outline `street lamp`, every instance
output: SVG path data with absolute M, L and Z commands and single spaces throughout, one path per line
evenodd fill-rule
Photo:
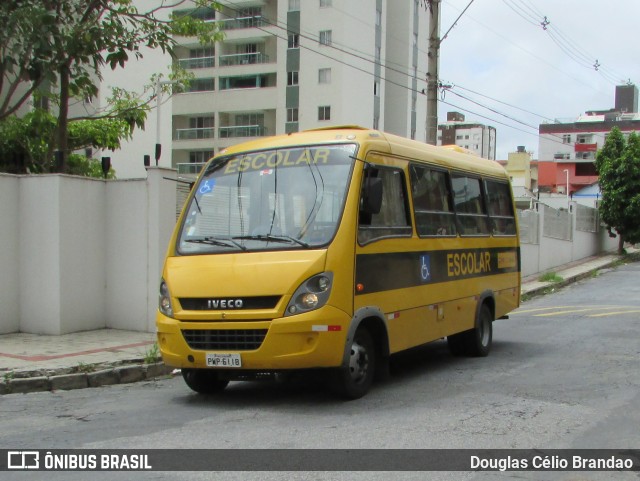
M 563 172 L 565 173 L 566 177 L 566 190 L 567 206 L 569 209 L 569 171 L 568 169 L 564 169 Z

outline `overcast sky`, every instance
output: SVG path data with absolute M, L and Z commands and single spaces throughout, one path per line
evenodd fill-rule
M 504 159 L 521 144 L 538 159 L 538 125 L 546 121 L 573 119 L 587 110 L 604 110 L 614 107 L 615 86 L 630 80 L 640 87 L 640 43 L 637 38 L 640 27 L 640 0 L 475 0 L 441 44 L 440 80 L 453 86 L 446 94 L 443 101 L 454 105 L 439 103 L 439 121 L 446 121 L 446 111 L 461 110 L 468 121 L 476 121 L 493 126 L 497 129 L 497 159 Z M 443 0 L 441 6 L 441 36 L 451 27 L 471 0 Z M 546 32 L 542 27 L 545 15 L 549 23 Z M 474 103 L 455 94 L 473 99 Z

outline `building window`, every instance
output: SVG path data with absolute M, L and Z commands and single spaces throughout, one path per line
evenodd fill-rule
M 326 30 L 324 31 L 320 31 L 319 38 L 319 42 L 321 45 L 330 46 L 332 43 L 332 31 L 330 30 Z
M 331 119 L 331 107 L 329 106 L 320 106 L 318 109 L 318 120 L 322 121 Z
M 288 11 L 299 11 L 300 9 L 300 0 L 289 0 L 288 3 Z
M 376 10 L 376 21 L 375 25 L 379 27 L 380 26 L 382 25 L 382 11 L 378 10 Z
M 293 86 L 298 85 L 298 78 L 299 72 L 297 71 L 289 71 L 291 72 L 287 72 L 287 85 L 289 86 Z
M 210 158 L 214 156 L 214 150 L 208 150 L 206 151 L 193 151 L 189 152 L 189 163 L 203 163 L 207 162 Z
M 299 34 L 289 34 L 288 37 L 288 48 L 291 49 L 295 49 L 299 48 Z
M 567 134 L 564 134 L 562 137 L 563 143 L 571 143 L 571 135 Z
M 322 8 L 331 7 L 332 3 L 332 0 L 320 0 L 320 8 Z
M 215 118 L 211 116 L 207 117 L 193 117 L 189 119 L 190 132 L 188 134 L 188 139 L 200 139 L 211 138 L 213 137 L 215 122 Z
M 287 110 L 287 122 L 298 122 L 298 108 L 290 108 L 288 109 Z
M 269 81 L 266 75 L 257 75 L 253 76 L 224 77 L 220 77 L 219 82 L 220 90 L 251 88 L 263 88 L 269 86 Z
M 321 68 L 323 69 L 319 69 L 318 83 L 321 84 L 330 84 L 331 82 L 331 69 L 329 68 Z
M 210 91 L 214 91 L 214 78 L 201 78 L 199 79 L 194 79 L 190 81 L 189 88 L 189 92 L 197 92 Z
M 178 18 L 187 16 L 196 19 L 204 21 L 214 21 L 216 17 L 216 10 L 212 8 L 206 7 L 198 7 L 200 8 L 182 10 L 174 11 L 174 15 Z
M 374 81 L 374 96 L 379 97 L 380 95 L 380 82 L 376 81 Z

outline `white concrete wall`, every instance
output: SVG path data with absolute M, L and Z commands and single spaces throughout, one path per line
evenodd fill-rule
M 61 334 L 60 318 L 61 314 L 60 276 L 60 219 L 59 176 L 52 175 L 30 176 L 21 178 L 18 198 L 13 203 L 19 213 L 17 228 L 19 232 L 20 251 L 19 260 L 19 293 L 20 331 L 47 334 Z
M 106 224 L 105 220 L 106 202 L 105 190 L 108 183 L 98 180 L 67 176 L 55 176 L 58 197 L 57 212 L 59 221 L 57 227 L 59 239 L 57 247 L 59 278 L 60 332 L 63 333 L 102 328 L 106 326 L 104 313 L 105 301 L 106 258 L 105 251 Z
M 19 295 L 20 243 L 18 227 L 18 219 L 19 215 L 17 202 L 19 190 L 19 182 L 16 176 L 0 174 L 0 282 L 0 334 L 19 331 Z
M 0 333 L 21 332 L 56 335 L 106 327 L 153 332 L 157 302 L 157 290 L 164 256 L 175 222 L 176 184 L 163 177 L 176 178 L 175 170 L 150 167 L 147 179 L 124 181 L 106 181 L 61 175 L 20 176 L 0 175 L 0 217 L 3 227 L 0 231 L 0 273 Z
M 539 244 L 521 243 L 521 271 L 523 277 L 552 270 L 558 266 L 583 259 L 604 252 L 611 252 L 616 250 L 618 245 L 618 239 L 609 237 L 605 229 L 601 228 L 600 232 L 594 233 L 579 231 L 575 229 L 575 214 L 571 215 L 573 227 L 573 239 L 569 241 L 544 236 L 544 216 L 542 210 L 539 213 Z M 540 205 L 541 210 L 547 206 Z
M 113 328 L 140 331 L 147 331 L 148 273 L 147 246 L 148 242 L 148 213 L 146 179 L 137 179 L 128 181 L 110 182 L 107 190 L 106 221 L 107 227 L 105 248 L 107 260 L 106 267 L 106 302 L 105 311 L 108 327 Z

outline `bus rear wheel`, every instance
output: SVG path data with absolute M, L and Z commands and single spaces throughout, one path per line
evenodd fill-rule
M 362 397 L 370 390 L 374 377 L 376 361 L 376 356 L 374 342 L 369 330 L 363 327 L 357 329 L 349 347 L 347 363 L 335 372 L 334 387 L 339 394 L 346 399 L 357 399 Z
M 476 321 L 476 325 L 473 329 L 447 337 L 448 344 L 450 352 L 456 356 L 485 357 L 489 354 L 492 342 L 492 333 L 493 317 L 491 311 L 487 305 L 483 304 L 481 308 Z
M 196 369 L 188 368 L 181 370 L 183 378 L 188 387 L 194 391 L 201 394 L 211 394 L 222 391 L 228 385 L 229 381 L 227 380 L 220 379 L 218 373 L 214 371 L 205 369 Z

